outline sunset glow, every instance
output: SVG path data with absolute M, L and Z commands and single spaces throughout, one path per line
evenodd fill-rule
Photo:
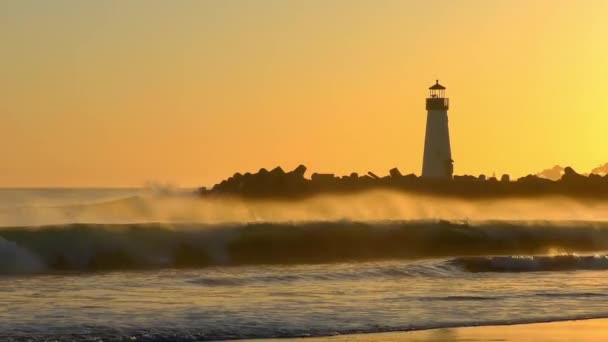
M 608 161 L 606 134 L 608 106 L 605 93 L 608 80 L 607 1 L 525 0 L 401 1 L 303 0 L 177 1 L 166 7 L 166 1 L 52 1 L 10 0 L 0 3 L 0 153 L 3 157 L 0 186 L 138 186 L 150 181 L 186 186 L 211 185 L 234 173 L 281 166 L 290 170 L 303 163 L 313 171 L 341 174 L 372 171 L 382 175 L 395 165 L 405 173 L 421 173 L 427 88 L 440 78 L 450 98 L 450 125 L 455 174 L 508 173 L 517 177 L 559 164 L 585 172 Z

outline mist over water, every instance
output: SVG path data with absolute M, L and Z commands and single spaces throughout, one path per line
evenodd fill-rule
M 387 191 L 371 191 L 362 193 L 338 195 L 324 195 L 296 201 L 258 200 L 227 198 L 200 198 L 193 194 L 165 195 L 145 193 L 129 197 L 116 198 L 98 203 L 65 203 L 40 205 L 35 201 L 15 207 L 0 208 L 0 226 L 30 226 L 75 223 L 195 222 L 201 223 L 293 222 L 346 220 L 353 221 L 409 220 L 458 220 L 471 222 L 488 220 L 547 221 L 603 221 L 608 219 L 608 201 L 575 199 L 564 197 L 550 197 L 466 200 L 454 198 L 428 196 Z
M 199 197 L 191 191 L 168 189 L 153 191 L 142 189 L 108 191 L 64 189 L 0 193 L 0 203 L 4 206 L 0 210 L 0 273 L 37 273 L 58 270 L 80 270 L 128 269 L 256 264 L 296 264 L 393 259 L 418 259 L 440 257 L 547 254 L 608 251 L 608 201 L 584 200 L 562 197 L 550 197 L 470 200 L 386 191 L 374 191 L 351 194 L 325 195 L 299 200 L 257 200 L 223 197 Z M 459 265 L 472 266 L 476 270 L 501 270 L 495 263 L 520 264 L 533 270 L 540 259 L 529 260 L 491 259 L 464 261 Z M 19 198 L 11 207 L 11 198 Z M 588 265 L 598 260 L 585 261 Z

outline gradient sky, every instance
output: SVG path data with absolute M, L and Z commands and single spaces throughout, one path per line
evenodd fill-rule
M 608 161 L 608 43 L 608 1 L 455 0 L 240 0 L 162 1 L 148 0 L 66 1 L 2 0 L 0 10 L 0 186 L 137 186 L 152 181 L 184 186 L 210 185 L 234 173 L 281 166 L 288 170 L 303 162 L 311 171 L 341 173 L 373 171 L 385 175 L 395 165 L 405 173 L 420 173 L 426 115 L 424 103 L 428 88 L 439 77 L 451 99 L 450 124 L 455 173 L 522 176 L 560 163 L 584 172 Z

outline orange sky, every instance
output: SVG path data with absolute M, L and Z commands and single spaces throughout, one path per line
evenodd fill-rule
M 210 185 L 238 171 L 249 171 L 281 165 L 288 170 L 303 162 L 311 171 L 344 173 L 373 171 L 382 175 L 395 165 L 405 173 L 420 173 L 425 119 L 424 99 L 429 86 L 439 77 L 451 99 L 450 124 L 455 174 L 506 173 L 519 176 L 561 163 L 585 172 L 608 161 L 606 84 L 608 80 L 608 1 L 452 0 L 338 0 L 76 1 L 3 0 L 0 5 L 0 186 L 138 186 L 150 181 L 186 186 Z

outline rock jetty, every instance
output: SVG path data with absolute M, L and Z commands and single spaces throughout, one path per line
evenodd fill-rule
M 307 169 L 303 164 L 286 173 L 280 166 L 270 170 L 263 168 L 256 173 L 237 173 L 215 185 L 210 189 L 200 188 L 198 192 L 202 196 L 231 196 L 247 198 L 296 199 L 329 193 L 339 194 L 381 189 L 423 194 L 467 198 L 505 197 L 558 196 L 589 198 L 608 198 L 608 175 L 602 176 L 594 174 L 586 175 L 579 174 L 570 167 L 565 168 L 561 179 L 554 181 L 529 174 L 512 182 L 509 175 L 503 175 L 498 179 L 494 177 L 464 175 L 454 176 L 452 180 L 421 178 L 412 173 L 403 175 L 397 168 L 389 169 L 389 174 L 381 177 L 372 172 L 362 175 L 355 173 L 342 176 L 326 173 L 312 173 L 309 179 L 305 177 Z

